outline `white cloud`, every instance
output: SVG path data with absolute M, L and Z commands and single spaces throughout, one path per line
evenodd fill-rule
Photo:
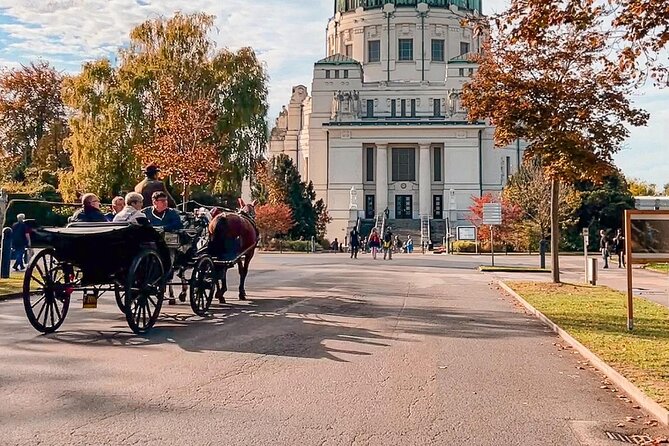
M 73 71 L 84 61 L 114 54 L 119 47 L 127 43 L 129 30 L 142 21 L 160 16 L 168 16 L 177 11 L 189 12 L 202 11 L 216 16 L 214 38 L 219 46 L 234 49 L 244 46 L 252 46 L 267 65 L 270 76 L 270 123 L 284 102 L 289 100 L 292 86 L 299 84 L 310 86 L 313 63 L 324 55 L 324 32 L 327 20 L 332 12 L 332 0 L 188 0 L 0 0 L 0 46 L 0 66 L 12 66 L 40 58 L 51 61 L 62 70 Z M 649 128 L 633 129 L 629 144 L 630 149 L 622 152 L 615 159 L 627 174 L 663 184 L 669 181 L 668 113 L 664 108 L 669 96 L 652 91 L 638 101 L 639 105 L 648 109 L 653 114 Z M 508 4 L 508 0 L 486 0 L 483 7 L 486 13 L 499 12 Z

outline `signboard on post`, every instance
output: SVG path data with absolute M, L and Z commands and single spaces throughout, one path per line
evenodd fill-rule
M 669 210 L 625 210 L 625 235 L 626 239 L 625 248 L 627 260 L 627 292 L 628 296 L 627 315 L 627 330 L 633 330 L 633 283 L 632 264 L 669 261 Z
M 490 225 L 490 231 L 491 259 L 491 265 L 495 267 L 494 260 L 494 231 L 493 226 L 502 224 L 502 208 L 500 203 L 485 203 L 483 206 L 483 219 L 482 223 L 485 225 Z
M 485 203 L 483 206 L 483 219 L 482 224 L 491 226 L 496 225 L 502 225 L 502 208 L 500 203 Z
M 457 240 L 476 241 L 476 227 L 472 226 L 457 226 Z

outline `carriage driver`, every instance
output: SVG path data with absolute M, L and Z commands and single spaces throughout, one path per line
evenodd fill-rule
M 168 195 L 162 191 L 157 191 L 152 194 L 152 206 L 143 209 L 143 212 L 154 227 L 161 227 L 167 231 L 182 229 L 183 225 L 180 218 L 179 213 L 175 210 L 168 207 Z
M 144 198 L 143 207 L 150 207 L 152 203 L 152 198 L 154 193 L 160 191 L 165 192 L 169 206 L 175 207 L 176 203 L 172 197 L 168 193 L 164 182 L 157 178 L 160 171 L 159 167 L 155 163 L 151 163 L 144 167 L 144 172 L 146 176 L 144 180 L 137 184 L 134 191 L 141 194 Z

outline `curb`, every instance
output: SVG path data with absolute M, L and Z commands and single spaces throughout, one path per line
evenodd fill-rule
M 600 371 L 606 375 L 609 380 L 629 395 L 638 405 L 658 419 L 658 421 L 665 425 L 669 425 L 669 411 L 650 398 L 626 378 L 614 369 L 552 321 L 546 316 L 526 301 L 501 280 L 497 284 L 546 325 L 548 326 L 577 351 L 595 367 Z
M 22 293 L 13 293 L 15 294 L 10 294 L 0 295 L 0 302 L 3 301 L 12 299 L 21 298 L 22 297 Z

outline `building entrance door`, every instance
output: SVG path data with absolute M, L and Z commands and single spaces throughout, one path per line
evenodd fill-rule
M 443 196 L 441 195 L 433 195 L 433 219 L 443 219 Z
M 395 205 L 396 219 L 412 219 L 412 195 L 395 195 Z
M 365 218 L 370 219 L 376 218 L 375 217 L 375 196 L 373 195 L 365 195 Z

